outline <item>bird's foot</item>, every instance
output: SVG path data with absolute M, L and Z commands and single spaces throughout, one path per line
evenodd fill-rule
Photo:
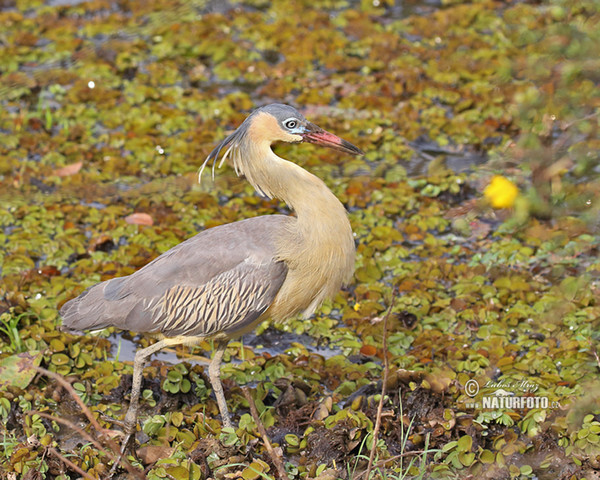
M 125 436 L 122 443 L 121 448 L 119 455 L 115 459 L 113 465 L 109 473 L 108 479 L 112 478 L 115 473 L 116 473 L 117 469 L 122 462 L 123 457 L 128 454 L 132 455 L 137 458 L 135 451 L 135 441 L 136 425 L 127 424 L 127 418 L 124 423 L 125 427 Z
M 122 432 L 125 430 L 125 421 L 114 418 L 112 416 L 108 415 L 105 413 L 101 412 L 99 415 L 99 419 L 110 423 L 114 426 L 118 427 L 122 430 L 118 433 L 119 436 L 123 436 L 126 435 Z

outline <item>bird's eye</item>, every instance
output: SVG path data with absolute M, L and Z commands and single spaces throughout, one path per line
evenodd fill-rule
M 289 120 L 288 120 L 284 123 L 285 127 L 291 130 L 297 127 L 298 125 L 298 124 L 297 120 L 291 119 Z

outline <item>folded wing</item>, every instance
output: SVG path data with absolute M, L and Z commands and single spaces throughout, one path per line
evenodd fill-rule
M 211 336 L 220 332 L 231 334 L 248 326 L 263 314 L 271 304 L 286 277 L 288 267 L 276 258 L 275 246 L 271 241 L 291 218 L 279 215 L 271 215 L 246 220 L 209 229 L 174 247 L 132 275 L 109 280 L 91 287 L 76 298 L 66 303 L 61 310 L 63 329 L 73 332 L 102 329 L 110 326 L 138 332 L 162 333 L 167 336 L 185 335 L 190 336 Z

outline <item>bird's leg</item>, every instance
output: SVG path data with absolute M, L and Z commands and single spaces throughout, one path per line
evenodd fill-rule
M 217 343 L 213 358 L 208 369 L 209 376 L 222 418 L 224 427 L 232 427 L 232 423 L 229 414 L 226 402 L 220 377 L 220 369 L 222 358 L 227 346 L 228 341 L 222 340 Z
M 125 436 L 119 457 L 114 463 L 108 478 L 113 476 L 119 463 L 135 437 L 139 404 L 139 399 L 143 375 L 143 370 L 146 362 L 149 356 L 165 347 L 183 344 L 190 345 L 194 345 L 200 342 L 204 338 L 200 337 L 186 337 L 181 336 L 177 337 L 165 338 L 147 347 L 137 351 L 134 360 L 134 366 L 130 404 L 125 416 L 124 423 Z
M 126 436 L 121 449 L 121 457 L 129 447 L 129 445 L 135 436 L 139 406 L 139 399 L 143 375 L 143 370 L 148 357 L 166 346 L 172 344 L 167 339 L 163 339 L 143 349 L 137 351 L 135 356 L 132 385 L 130 400 L 130 404 L 125 416 L 124 423 L 124 429 Z
M 134 363 L 134 368 L 130 401 L 130 404 L 124 420 L 126 433 L 134 433 L 136 429 L 138 411 L 139 407 L 139 398 L 141 391 L 141 387 L 143 375 L 143 370 L 148 357 L 171 343 L 164 339 L 136 352 Z

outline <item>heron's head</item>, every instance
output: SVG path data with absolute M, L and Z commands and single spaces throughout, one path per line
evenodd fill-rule
M 257 142 L 264 142 L 273 143 L 277 141 L 282 141 L 290 143 L 308 142 L 356 155 L 362 155 L 362 151 L 350 143 L 326 131 L 309 121 L 293 107 L 282 104 L 270 104 L 254 111 L 244 123 L 248 122 L 247 130 L 251 139 Z
M 350 143 L 308 121 L 301 113 L 291 106 L 282 104 L 270 104 L 254 110 L 238 128 L 218 145 L 209 155 L 203 164 L 202 169 L 212 159 L 215 163 L 222 149 L 227 147 L 221 162 L 222 163 L 233 148 L 235 154 L 244 154 L 244 150 L 265 145 L 269 146 L 278 141 L 293 143 L 307 142 L 327 147 L 354 155 L 363 155 L 362 151 Z

